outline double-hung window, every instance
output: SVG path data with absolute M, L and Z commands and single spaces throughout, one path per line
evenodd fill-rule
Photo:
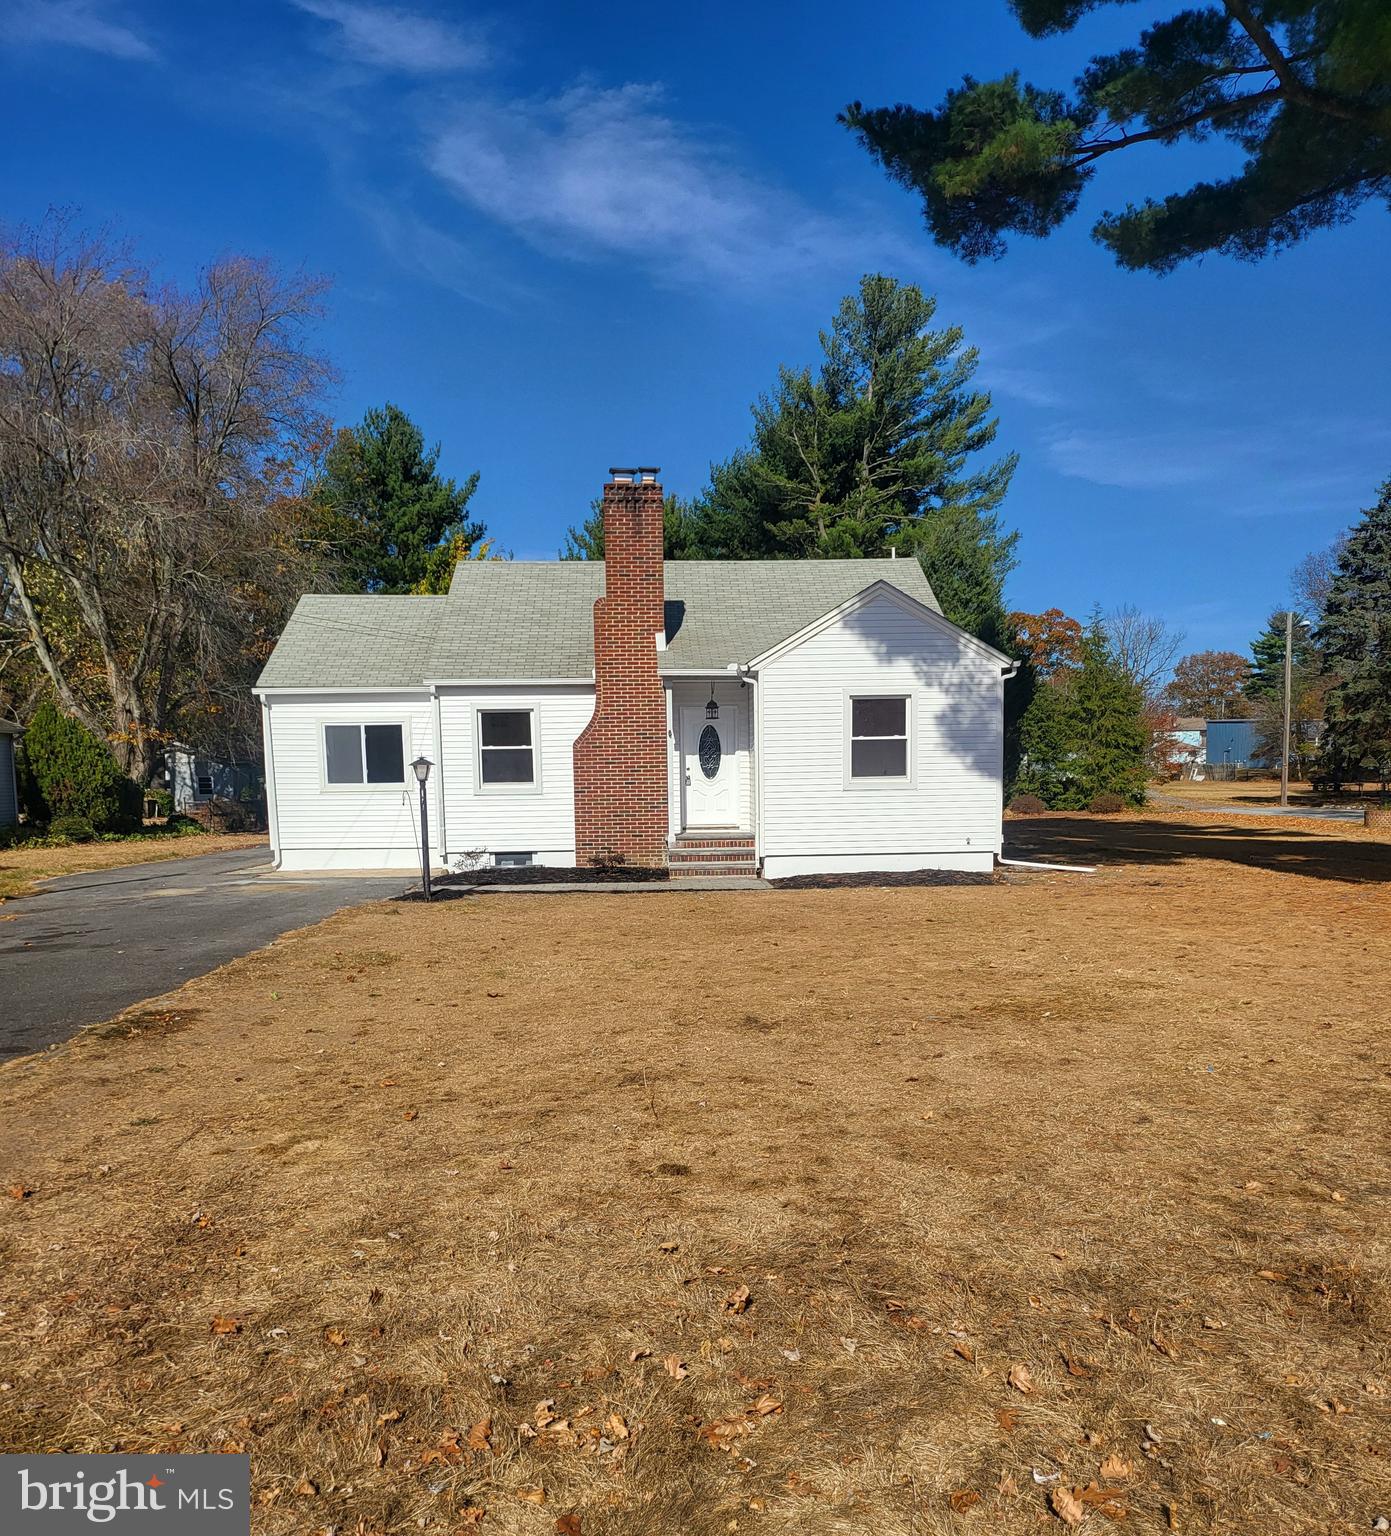
M 535 726 L 535 712 L 530 709 L 480 709 L 478 713 L 479 787 L 485 790 L 532 789 L 537 783 Z
M 405 781 L 404 728 L 400 723 L 385 724 L 327 724 L 323 726 L 325 781 L 329 786 L 379 785 L 400 787 Z
M 910 726 L 910 701 L 908 696 L 860 696 L 849 698 L 849 780 L 854 781 L 907 781 L 910 777 L 909 730 Z

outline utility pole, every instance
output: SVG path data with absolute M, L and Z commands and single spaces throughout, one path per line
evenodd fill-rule
M 1285 627 L 1283 728 L 1281 766 L 1280 805 L 1288 806 L 1291 723 L 1292 663 L 1292 642 L 1294 615 L 1292 609 L 1287 609 Z

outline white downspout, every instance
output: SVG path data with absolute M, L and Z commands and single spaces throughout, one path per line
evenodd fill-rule
M 266 781 L 268 832 L 272 854 L 272 867 L 279 871 L 282 861 L 278 823 L 278 811 L 270 709 L 270 703 L 265 695 L 261 695 L 261 704 Z
M 431 695 L 433 742 L 435 757 L 437 820 L 437 844 L 440 864 L 448 869 L 446 800 L 442 740 L 441 706 L 438 685 L 431 684 Z

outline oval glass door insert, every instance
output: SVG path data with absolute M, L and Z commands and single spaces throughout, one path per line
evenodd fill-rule
M 719 730 L 712 724 L 707 724 L 702 731 L 698 743 L 698 757 L 702 773 L 707 780 L 714 780 L 719 772 L 722 756 L 722 748 Z

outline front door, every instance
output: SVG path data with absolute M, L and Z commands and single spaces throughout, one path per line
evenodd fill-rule
M 740 821 L 738 762 L 736 751 L 736 712 L 730 705 L 721 706 L 719 719 L 707 720 L 704 707 L 682 707 L 680 718 L 685 828 L 736 827 Z

